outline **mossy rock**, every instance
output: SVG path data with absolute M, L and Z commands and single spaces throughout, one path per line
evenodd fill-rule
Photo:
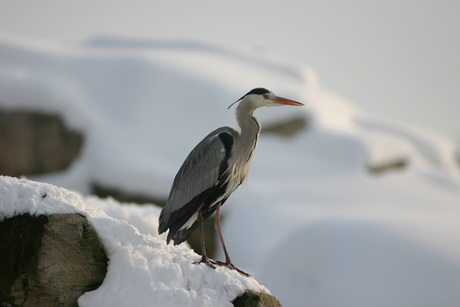
M 282 307 L 281 303 L 273 296 L 267 293 L 255 292 L 251 290 L 248 290 L 238 297 L 232 302 L 235 307 Z
M 77 298 L 86 292 L 98 288 L 102 283 L 107 271 L 107 258 L 105 252 L 96 232 L 83 215 L 77 214 L 65 214 L 32 216 L 28 214 L 24 214 L 0 221 L 0 277 L 0 305 L 29 306 L 78 306 Z

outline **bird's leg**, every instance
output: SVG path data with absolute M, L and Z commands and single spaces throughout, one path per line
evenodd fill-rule
M 204 233 L 203 220 L 204 220 L 201 210 L 198 215 L 198 221 L 200 230 L 201 238 L 202 257 L 200 261 L 198 262 L 192 262 L 195 264 L 204 263 L 208 265 L 210 267 L 214 269 L 215 269 L 215 266 L 213 265 L 214 261 L 208 258 L 206 254 L 205 242 L 204 237 Z
M 226 248 L 221 231 L 220 224 L 220 213 L 221 203 L 218 203 L 217 205 L 216 212 L 215 221 L 214 225 L 223 249 L 225 257 L 225 265 L 229 266 L 230 264 L 231 266 L 231 261 Z
M 220 212 L 221 204 L 220 202 L 217 206 L 216 211 L 215 221 L 214 225 L 220 241 L 224 252 L 225 258 L 225 263 L 220 262 L 216 262 L 216 264 L 220 265 L 224 265 L 230 269 L 235 270 L 241 274 L 250 277 L 250 275 L 239 269 L 233 265 L 231 261 L 224 242 L 223 236 L 221 232 L 220 223 Z

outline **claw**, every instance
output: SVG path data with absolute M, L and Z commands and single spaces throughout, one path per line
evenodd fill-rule
M 212 262 L 216 265 L 221 266 L 227 267 L 228 269 L 237 271 L 239 273 L 247 277 L 252 277 L 249 274 L 239 269 L 231 262 L 227 263 L 227 262 L 216 261 Z
M 203 263 L 212 268 L 212 269 L 216 269 L 216 266 L 217 262 L 209 258 L 203 256 L 200 261 L 196 261 L 192 263 L 195 264 L 199 264 Z

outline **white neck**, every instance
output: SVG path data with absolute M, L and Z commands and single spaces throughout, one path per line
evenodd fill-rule
M 260 124 L 257 119 L 253 116 L 254 108 L 248 104 L 241 102 L 236 109 L 236 118 L 239 125 L 241 129 L 241 136 L 245 139 L 247 138 L 252 140 L 252 136 L 256 139 L 256 143 L 261 128 Z

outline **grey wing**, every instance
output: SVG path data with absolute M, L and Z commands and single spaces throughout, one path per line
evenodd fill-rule
M 195 197 L 216 184 L 219 178 L 221 170 L 221 165 L 226 156 L 226 148 L 219 136 L 222 132 L 230 134 L 233 137 L 239 133 L 229 127 L 222 127 L 212 132 L 201 141 L 190 153 L 179 170 L 174 180 L 168 200 L 163 210 L 162 215 L 164 219 L 163 224 L 168 224 L 168 217 L 171 213 L 180 209 L 188 203 Z

